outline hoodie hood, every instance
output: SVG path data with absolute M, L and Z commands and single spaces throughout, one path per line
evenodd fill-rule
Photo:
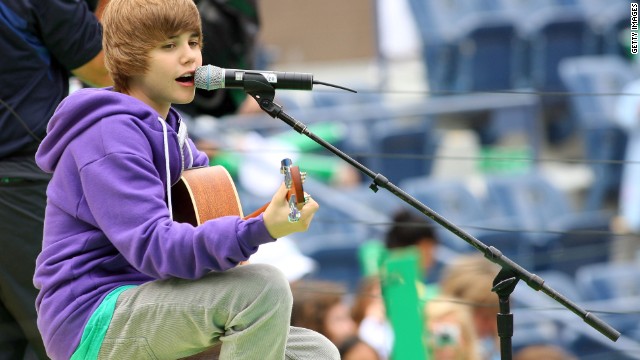
M 111 88 L 97 89 L 93 87 L 76 91 L 61 102 L 47 126 L 47 135 L 41 144 L 36 154 L 36 162 L 43 171 L 50 172 L 54 171 L 64 151 L 72 140 L 76 138 L 102 120 L 114 116 L 124 116 L 129 115 L 133 118 L 148 122 L 148 126 L 162 132 L 162 126 L 158 121 L 159 116 L 156 111 L 136 98 L 116 92 Z M 179 116 L 172 108 L 169 117 L 177 124 Z

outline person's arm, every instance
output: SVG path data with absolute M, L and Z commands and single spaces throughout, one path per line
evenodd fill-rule
M 35 17 L 42 35 L 42 45 L 46 47 L 51 57 L 55 58 L 60 65 L 68 70 L 82 81 L 92 86 L 106 86 L 113 85 L 104 64 L 104 57 L 102 49 L 102 30 L 99 21 L 100 15 L 108 0 L 100 0 L 95 13 L 91 12 L 88 5 L 84 1 L 54 0 L 48 0 L 46 6 L 41 6 L 34 8 Z
M 88 85 L 98 87 L 113 86 L 113 82 L 104 64 L 104 51 L 99 51 L 101 52 L 91 60 L 78 68 L 71 70 L 72 74 Z M 108 4 L 109 0 L 98 0 L 97 7 L 94 13 L 96 17 L 100 20 L 105 7 Z
M 74 76 L 75 76 L 83 82 L 91 86 L 98 87 L 113 86 L 113 81 L 108 72 L 104 64 L 104 51 L 99 51 L 101 52 L 91 60 L 83 65 L 71 71 Z

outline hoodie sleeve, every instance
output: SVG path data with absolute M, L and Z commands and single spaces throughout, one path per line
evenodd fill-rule
M 138 155 L 117 153 L 108 155 L 83 167 L 80 174 L 87 205 L 96 222 L 108 238 L 129 263 L 143 273 L 156 278 L 177 277 L 191 279 L 196 279 L 211 271 L 222 271 L 228 269 L 249 258 L 257 249 L 260 244 L 274 241 L 268 233 L 261 216 L 244 221 L 237 217 L 225 217 L 211 220 L 197 227 L 172 221 L 165 201 L 164 186 L 154 166 L 146 159 Z

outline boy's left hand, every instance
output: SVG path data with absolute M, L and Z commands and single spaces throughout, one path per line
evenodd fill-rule
M 267 208 L 264 212 L 263 217 L 266 227 L 270 235 L 276 239 L 290 234 L 296 232 L 302 232 L 308 229 L 315 213 L 319 209 L 319 204 L 312 198 L 309 195 L 306 202 L 300 211 L 301 215 L 299 220 L 295 222 L 290 222 L 289 217 L 290 207 L 286 197 L 288 190 L 284 184 L 282 183 Z

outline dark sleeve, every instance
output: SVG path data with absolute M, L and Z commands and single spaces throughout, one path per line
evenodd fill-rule
M 82 0 L 37 0 L 35 9 L 36 20 L 41 29 L 44 45 L 61 65 L 70 70 L 75 69 L 85 64 L 95 57 L 102 50 L 102 27 L 95 15 L 90 11 L 86 2 Z

